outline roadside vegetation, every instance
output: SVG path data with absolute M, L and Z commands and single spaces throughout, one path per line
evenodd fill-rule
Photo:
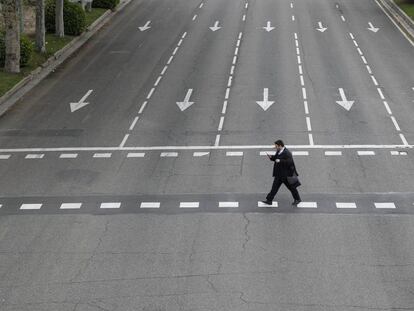
M 40 66 L 50 57 L 65 46 L 77 36 L 81 34 L 109 8 L 113 9 L 118 4 L 120 0 L 94 0 L 93 3 L 85 6 L 80 3 L 73 3 L 66 0 L 3 0 L 0 11 L 0 97 L 12 88 L 35 69 Z M 61 21 L 56 25 L 54 24 L 58 14 Z M 36 23 L 36 16 L 43 23 Z M 8 25 L 9 32 L 4 31 Z
M 409 16 L 414 20 L 414 0 L 395 0 L 396 4 L 398 4 L 401 9 Z

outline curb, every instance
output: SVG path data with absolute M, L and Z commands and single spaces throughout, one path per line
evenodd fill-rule
M 131 2 L 131 0 L 125 0 L 117 6 L 114 11 L 108 10 L 89 26 L 87 28 L 85 32 L 71 41 L 65 46 L 50 57 L 42 64 L 31 72 L 28 76 L 23 79 L 1 97 L 0 98 L 0 116 L 4 115 L 7 111 L 32 89 L 37 85 L 61 64 L 80 48 L 110 20 L 115 15 L 122 10 L 125 6 Z
M 411 40 L 414 40 L 414 21 L 392 0 L 377 0 L 377 2 L 380 6 L 387 14 L 401 29 Z

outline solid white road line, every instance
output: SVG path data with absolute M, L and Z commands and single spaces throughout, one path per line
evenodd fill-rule
M 145 157 L 145 153 L 128 153 L 127 156 L 127 158 L 141 158 Z
M 347 203 L 348 202 L 337 202 L 336 205 L 337 208 L 357 208 L 356 204 L 351 202 Z
M 273 201 L 271 205 L 266 204 L 260 201 L 258 201 L 258 207 L 278 207 L 278 203 L 277 201 Z
M 136 124 L 139 119 L 138 115 L 137 117 L 135 117 L 129 129 L 131 132 L 133 130 Z
M 342 152 L 340 151 L 325 151 L 325 156 L 342 156 Z
M 93 158 L 110 158 L 112 155 L 112 153 L 95 153 L 93 156 Z
M 143 202 L 140 204 L 140 208 L 160 208 L 160 202 Z
M 100 208 L 104 209 L 109 208 L 120 208 L 121 204 L 121 202 L 105 202 L 100 204 Z
M 302 202 L 298 204 L 297 207 L 300 208 L 317 208 L 317 202 Z
M 375 207 L 375 208 L 380 209 L 395 209 L 396 207 L 394 203 L 390 202 L 382 202 L 380 203 L 376 202 L 374 203 Z
M 178 153 L 176 152 L 162 152 L 160 155 L 160 157 L 178 157 Z
M 43 204 L 22 204 L 20 207 L 21 210 L 37 210 L 41 208 Z
M 1 155 L 0 156 L 0 160 L 3 160 L 8 159 L 12 156 L 8 154 L 3 154 Z
M 199 208 L 199 202 L 180 202 L 180 208 Z
M 239 207 L 239 202 L 219 202 L 219 208 L 235 208 Z
M 25 159 L 42 159 L 44 156 L 44 154 L 29 154 L 25 156 Z
M 243 156 L 243 152 L 226 152 L 226 156 L 234 157 L 238 157 Z
M 60 207 L 60 209 L 80 209 L 82 205 L 82 203 L 62 203 Z
M 361 156 L 370 155 L 375 155 L 375 152 L 373 151 L 357 151 L 357 154 Z
M 194 152 L 193 155 L 195 157 L 200 157 L 207 156 L 211 153 L 209 152 Z
M 78 154 L 76 153 L 62 153 L 64 154 L 60 154 L 59 158 L 77 158 L 78 156 Z

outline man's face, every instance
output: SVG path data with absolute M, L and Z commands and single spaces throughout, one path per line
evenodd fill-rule
M 279 151 L 282 149 L 282 146 L 275 144 L 275 148 L 278 152 Z

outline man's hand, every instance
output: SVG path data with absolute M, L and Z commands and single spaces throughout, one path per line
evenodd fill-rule
M 276 159 L 275 161 L 276 163 L 280 163 L 280 159 Z

